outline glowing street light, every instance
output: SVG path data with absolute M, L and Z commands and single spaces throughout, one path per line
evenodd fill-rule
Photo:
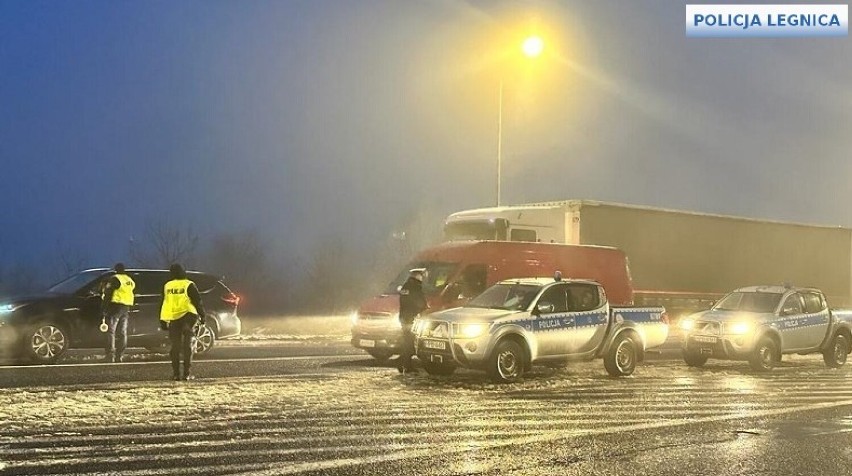
M 544 48 L 544 42 L 540 37 L 536 36 L 531 36 L 526 39 L 522 44 L 522 50 L 524 54 L 528 57 L 533 58 L 538 57 L 542 52 Z
M 501 206 L 502 186 L 502 136 L 503 80 L 501 79 L 499 87 L 498 110 L 498 133 L 497 156 L 497 206 Z M 539 36 L 531 36 L 524 40 L 521 45 L 521 49 L 525 56 L 529 58 L 536 58 L 542 54 L 544 47 L 544 42 Z

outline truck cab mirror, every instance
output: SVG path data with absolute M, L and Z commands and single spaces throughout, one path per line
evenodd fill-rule
M 555 307 L 552 303 L 546 302 L 542 302 L 537 304 L 536 309 L 536 315 L 542 314 L 546 314 L 554 312 Z
M 454 282 L 447 285 L 443 293 L 444 300 L 448 302 L 464 299 L 465 297 L 462 292 L 462 288 L 461 284 L 457 282 Z

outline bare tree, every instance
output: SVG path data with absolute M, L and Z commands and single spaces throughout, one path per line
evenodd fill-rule
M 199 245 L 199 236 L 189 227 L 182 227 L 167 220 L 148 221 L 142 240 L 130 239 L 129 248 L 129 255 L 134 264 L 141 267 L 160 268 L 165 268 L 174 263 L 180 263 L 188 265 L 192 263 Z
M 79 248 L 72 247 L 58 239 L 57 244 L 57 250 L 55 254 L 54 267 L 51 277 L 54 280 L 59 280 L 79 272 L 85 269 L 88 259 L 80 252 Z
M 388 281 L 399 273 L 402 267 L 412 259 L 415 254 L 424 248 L 439 242 L 442 234 L 443 215 L 433 210 L 423 209 L 410 215 L 402 221 L 377 249 L 370 269 L 369 278 L 370 286 L 369 291 L 376 292 L 384 287 Z
M 264 240 L 255 232 L 237 232 L 223 234 L 213 238 L 203 257 L 202 261 L 205 271 L 211 272 L 225 278 L 228 285 L 244 298 L 242 308 L 245 313 L 280 313 L 290 305 L 290 295 L 287 276 L 281 271 L 286 268 L 273 258 L 268 242 Z

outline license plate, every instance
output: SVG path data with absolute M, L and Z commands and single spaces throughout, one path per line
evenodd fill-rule
M 694 336 L 693 339 L 694 341 L 703 343 L 714 344 L 717 342 L 717 338 L 713 336 Z
M 444 350 L 446 349 L 446 343 L 442 341 L 436 341 L 426 340 L 422 343 L 424 347 L 429 349 Z
M 359 343 L 361 347 L 367 347 L 372 348 L 376 346 L 375 340 L 371 340 L 361 339 Z

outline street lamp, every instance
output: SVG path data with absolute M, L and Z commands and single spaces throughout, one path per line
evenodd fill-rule
M 497 156 L 497 207 L 501 206 L 502 184 L 502 131 L 503 87 L 503 81 L 502 78 L 499 85 L 498 108 L 498 133 Z M 540 56 L 544 48 L 544 42 L 539 36 L 530 36 L 523 41 L 521 45 L 521 50 L 526 57 L 533 58 Z

